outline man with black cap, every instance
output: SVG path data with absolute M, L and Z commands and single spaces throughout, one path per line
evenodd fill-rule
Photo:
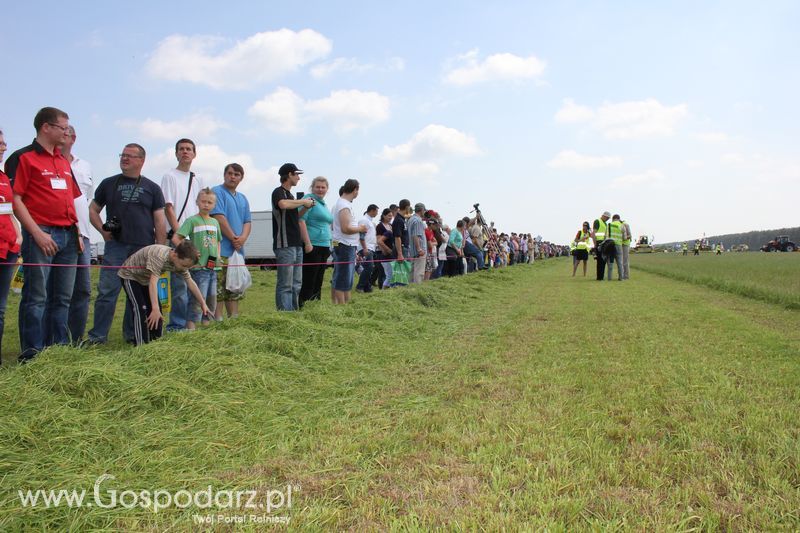
M 291 192 L 291 188 L 297 185 L 303 172 L 294 163 L 286 163 L 279 168 L 280 184 L 272 193 L 273 248 L 276 256 L 277 270 L 276 295 L 276 308 L 280 311 L 291 311 L 299 309 L 299 294 L 302 283 L 303 246 L 308 237 L 304 224 L 301 226 L 298 210 L 299 207 L 313 208 L 315 202 L 313 198 L 295 199 Z
M 605 211 L 600 218 L 596 219 L 593 224 L 593 229 L 591 235 L 594 241 L 595 253 L 595 258 L 597 263 L 596 272 L 596 280 L 601 281 L 604 279 L 606 263 L 600 250 L 599 246 L 608 236 L 607 221 L 611 218 L 611 214 L 609 211 Z

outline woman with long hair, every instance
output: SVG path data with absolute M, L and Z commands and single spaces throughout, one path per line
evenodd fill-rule
M 583 276 L 586 276 L 588 260 L 588 254 L 590 246 L 590 241 L 591 227 L 588 221 L 584 221 L 582 227 L 582 229 L 578 231 L 575 237 L 575 248 L 573 251 L 573 277 L 575 276 L 579 263 L 583 261 Z

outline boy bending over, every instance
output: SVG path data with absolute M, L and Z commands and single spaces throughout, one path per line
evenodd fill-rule
M 127 304 L 133 317 L 134 327 L 134 341 L 137 346 L 147 343 L 160 337 L 162 333 L 163 318 L 158 297 L 158 281 L 163 272 L 174 272 L 180 274 L 184 279 L 190 292 L 200 304 L 203 315 L 207 315 L 209 310 L 197 286 L 189 274 L 188 269 L 197 263 L 198 251 L 189 240 L 179 243 L 174 250 L 167 246 L 155 244 L 142 248 L 127 259 L 118 273 L 127 296 Z

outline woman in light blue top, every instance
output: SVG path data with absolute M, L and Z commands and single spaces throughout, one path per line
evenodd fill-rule
M 309 241 L 304 244 L 304 265 L 302 269 L 302 283 L 299 298 L 299 304 L 301 308 L 306 300 L 320 300 L 323 280 L 331 245 L 331 225 L 333 217 L 324 199 L 329 187 L 326 177 L 318 176 L 312 180 L 310 188 L 311 194 L 308 196 L 315 200 L 315 205 L 309 209 L 300 209 L 301 219 L 306 225 Z

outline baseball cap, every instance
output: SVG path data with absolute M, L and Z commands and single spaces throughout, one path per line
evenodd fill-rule
M 280 176 L 284 176 L 294 172 L 301 174 L 304 172 L 299 169 L 295 164 L 291 163 L 284 163 L 280 168 L 278 172 Z
M 610 218 L 611 218 L 611 213 L 609 211 L 605 211 L 602 216 L 604 216 Z

